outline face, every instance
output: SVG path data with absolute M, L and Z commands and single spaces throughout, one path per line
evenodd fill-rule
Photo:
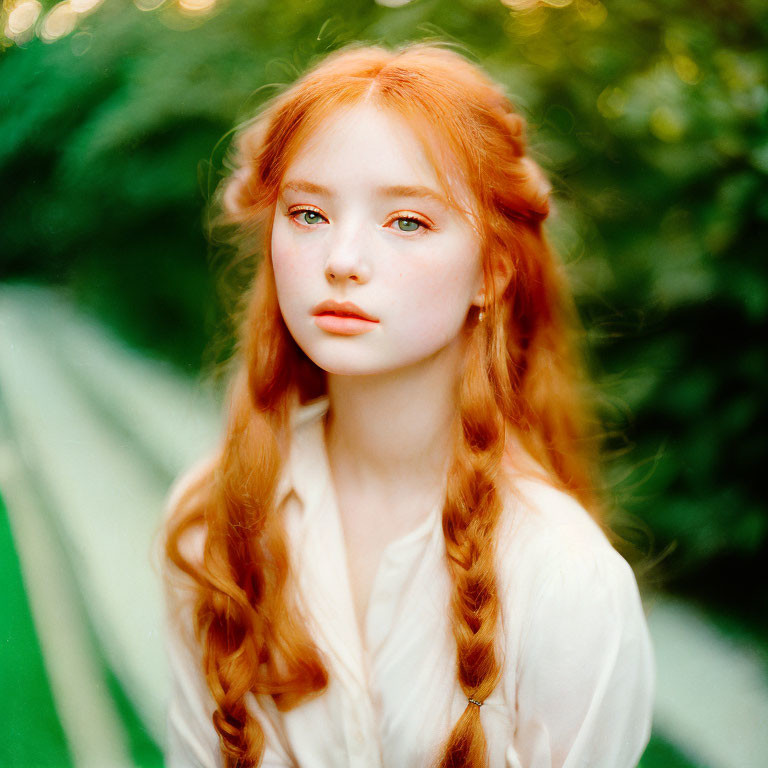
M 273 223 L 271 250 L 278 300 L 285 323 L 299 346 L 315 364 L 330 373 L 363 375 L 387 372 L 425 360 L 458 341 L 471 304 L 483 304 L 483 277 L 479 237 L 464 216 L 444 202 L 439 182 L 415 134 L 402 119 L 371 104 L 362 104 L 339 111 L 304 142 L 283 176 Z M 343 317 L 317 309 L 322 302 L 352 303 L 353 311 L 367 314 L 372 320 Z M 466 188 L 452 189 L 459 200 L 469 204 Z

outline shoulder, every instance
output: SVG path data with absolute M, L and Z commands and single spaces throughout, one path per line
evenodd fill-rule
M 167 491 L 163 507 L 163 521 L 170 521 L 178 511 L 179 504 L 184 496 L 199 482 L 214 469 L 219 457 L 217 453 L 209 453 L 200 458 L 177 475 Z
M 542 481 L 521 482 L 506 506 L 499 546 L 500 600 L 503 631 L 500 639 L 502 656 L 510 662 L 504 684 L 508 700 L 518 701 L 517 748 L 521 766 L 533 764 L 539 754 L 551 755 L 554 765 L 635 766 L 649 738 L 653 706 L 655 665 L 650 634 L 635 576 L 628 562 L 615 550 L 600 527 L 576 498 Z
M 504 493 L 504 510 L 500 527 L 500 548 L 524 549 L 528 553 L 527 557 L 543 557 L 570 553 L 584 556 L 606 554 L 610 551 L 615 551 L 600 526 L 583 505 L 571 494 L 558 488 L 542 479 L 534 478 L 518 478 Z
M 497 556 L 501 590 L 508 608 L 529 615 L 535 613 L 543 619 L 547 617 L 556 623 L 559 618 L 564 618 L 564 607 L 580 610 L 585 617 L 593 611 L 597 614 L 613 613 L 625 606 L 639 601 L 639 591 L 631 566 L 612 545 L 599 525 L 576 498 L 542 480 L 525 479 L 517 481 L 513 493 L 507 496 L 497 546 Z
M 180 527 L 182 528 L 177 541 L 178 551 L 182 558 L 196 568 L 202 566 L 206 535 L 205 523 L 184 524 L 188 508 L 184 501 L 194 502 L 196 496 L 200 491 L 200 484 L 214 469 L 218 456 L 212 453 L 205 455 L 179 473 L 170 485 L 163 502 L 159 530 L 155 540 L 155 559 L 159 562 L 166 592 L 179 594 L 193 588 L 194 584 L 188 574 L 180 572 L 178 568 L 173 567 L 168 556 L 167 547 L 170 535 Z
M 653 675 L 653 657 L 644 606 L 633 570 L 581 504 L 565 492 L 539 481 L 520 489 L 520 498 L 508 505 L 499 543 L 498 560 L 500 605 L 506 647 L 517 659 L 518 671 L 522 671 L 540 687 L 551 684 L 553 708 L 562 692 L 561 675 L 570 675 L 585 690 L 608 668 L 615 670 L 615 674 L 636 680 L 638 695 L 644 702 L 650 693 Z

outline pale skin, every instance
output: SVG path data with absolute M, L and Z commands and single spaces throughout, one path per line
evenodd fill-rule
M 381 193 L 383 188 L 396 186 L 423 187 L 442 195 L 440 184 L 417 137 L 402 119 L 368 102 L 338 112 L 305 141 L 284 174 L 274 219 L 271 250 L 279 303 L 286 325 L 306 355 L 326 372 L 330 407 L 325 427 L 326 447 L 344 533 L 353 601 L 363 644 L 368 598 L 385 547 L 421 523 L 442 494 L 451 444 L 450 425 L 456 409 L 458 379 L 464 354 L 466 317 L 472 305 L 483 307 L 485 296 L 479 237 L 468 221 L 455 210 L 433 198 Z M 343 336 L 317 327 L 312 311 L 316 304 L 327 299 L 350 301 L 379 320 L 369 332 Z M 464 201 L 470 198 L 461 185 L 453 191 Z

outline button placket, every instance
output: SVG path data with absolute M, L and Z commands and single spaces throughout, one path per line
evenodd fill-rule
M 368 695 L 362 690 L 350 691 L 343 713 L 350 765 L 356 768 L 381 768 L 382 764 L 379 744 L 371 705 Z

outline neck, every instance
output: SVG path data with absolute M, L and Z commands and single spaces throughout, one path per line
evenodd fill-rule
M 329 411 L 326 423 L 326 442 L 329 459 L 336 474 L 343 474 L 347 482 L 363 494 L 385 499 L 405 493 L 415 493 L 422 496 L 443 485 L 452 448 L 451 425 L 456 412 L 458 379 L 463 357 L 462 343 L 458 340 L 433 356 L 414 365 L 375 375 L 351 376 L 328 374 Z

